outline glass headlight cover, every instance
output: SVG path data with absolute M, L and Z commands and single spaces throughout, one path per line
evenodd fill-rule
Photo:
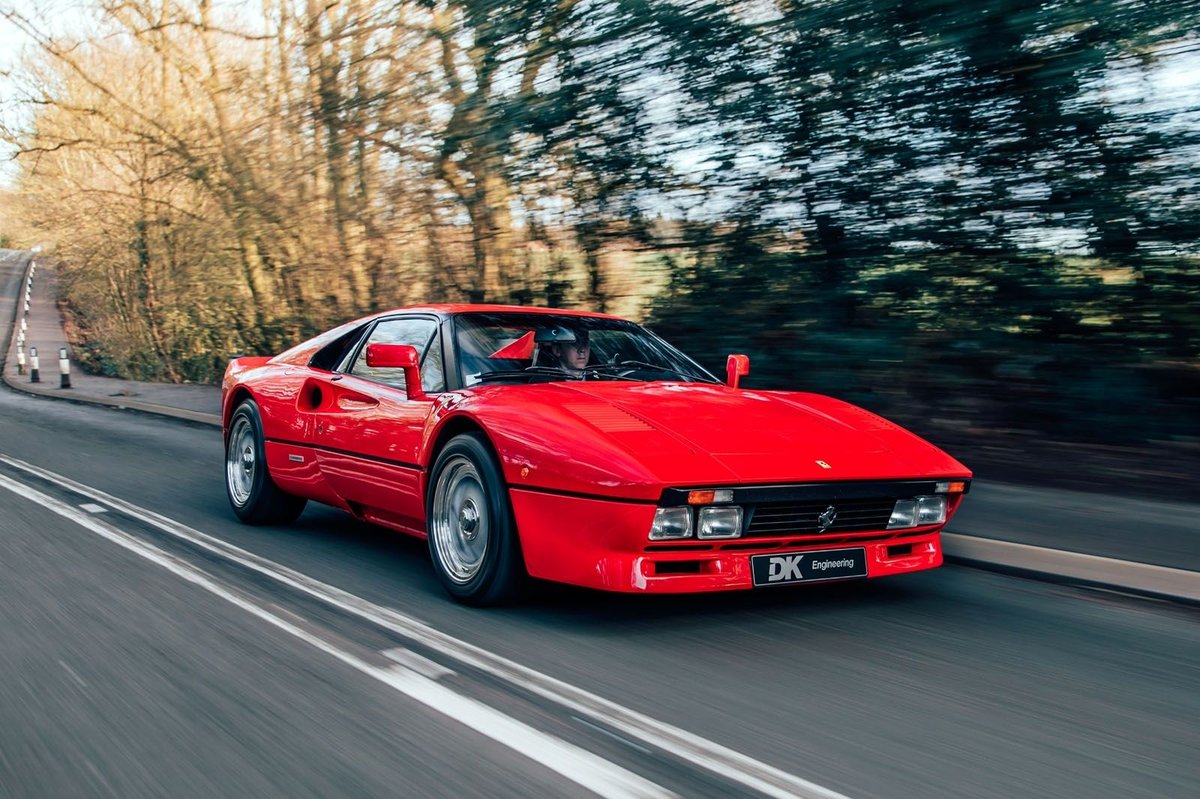
M 942 495 L 917 496 L 910 500 L 897 500 L 886 529 L 897 529 L 943 523 L 946 518 L 947 504 L 946 497 Z
M 735 538 L 741 536 L 742 520 L 742 508 L 738 506 L 725 506 L 721 507 L 706 507 L 699 511 L 697 523 L 697 539 L 712 539 Z
M 943 523 L 946 519 L 947 502 L 945 495 L 936 495 L 932 496 L 921 496 L 916 498 L 918 503 L 916 525 L 923 525 Z
M 913 500 L 898 500 L 895 505 L 886 529 L 895 529 L 915 526 L 917 515 L 917 502 L 914 498 Z
M 692 537 L 692 518 L 691 509 L 685 506 L 657 507 L 649 535 L 649 540 L 667 540 Z

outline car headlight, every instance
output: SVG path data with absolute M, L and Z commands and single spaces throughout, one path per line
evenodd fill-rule
M 657 508 L 649 534 L 649 540 L 665 540 L 687 538 L 692 535 L 692 517 L 690 508 L 682 506 L 664 507 Z
M 945 496 L 922 496 L 917 498 L 918 505 L 916 525 L 922 525 L 943 523 L 946 519 L 947 502 Z
M 699 511 L 697 523 L 697 539 L 707 539 L 735 538 L 741 536 L 742 520 L 742 508 L 737 506 L 727 506 L 723 507 L 710 507 L 704 508 Z
M 895 505 L 886 529 L 893 529 L 910 527 L 915 526 L 917 514 L 917 500 L 898 500 Z
M 898 500 L 895 505 L 886 529 L 896 529 L 933 524 L 943 523 L 946 518 L 947 505 L 945 496 L 919 496 L 909 500 Z

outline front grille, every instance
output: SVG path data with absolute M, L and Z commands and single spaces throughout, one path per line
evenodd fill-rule
M 816 534 L 836 535 L 840 533 L 885 530 L 897 499 L 893 497 L 876 498 L 835 499 L 815 501 L 762 503 L 753 508 L 744 537 L 759 537 Z M 829 529 L 821 533 L 818 516 L 832 505 L 836 510 L 836 518 Z

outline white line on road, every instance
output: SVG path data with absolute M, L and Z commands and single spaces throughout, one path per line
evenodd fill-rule
M 455 675 L 453 671 L 444 666 L 405 648 L 394 648 L 383 651 L 382 654 L 405 668 L 418 673 L 432 680 L 438 680 L 444 677 Z
M 634 749 L 646 755 L 652 755 L 652 751 L 622 736 L 618 735 L 607 729 L 578 716 L 572 715 L 571 718 L 577 722 L 620 742 L 624 745 Z
M 106 508 L 100 505 L 93 503 L 83 503 L 78 507 L 90 513 L 96 514 L 108 512 Z
M 221 584 L 217 579 L 193 565 L 50 496 L 1 474 L 0 486 L 39 505 L 164 568 L 179 577 L 229 602 L 237 607 L 440 713 L 523 755 L 600 796 L 617 799 L 676 796 L 663 787 L 581 748 L 534 728 L 474 699 L 461 695 L 421 674 L 401 666 L 378 667 L 283 619 L 245 595 Z
M 777 799 L 849 799 L 843 794 L 777 768 L 742 753 L 646 715 L 447 634 L 415 618 L 378 605 L 154 512 L 24 461 L 0 454 L 2 462 L 105 504 L 190 543 L 375 624 L 523 690 L 534 693 L 578 715 L 655 748 L 669 752 L 684 761 L 748 788 Z

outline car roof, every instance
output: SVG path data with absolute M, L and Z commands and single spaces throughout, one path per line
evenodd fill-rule
M 374 316 L 380 316 L 401 313 L 426 312 L 442 315 L 454 315 L 466 313 L 521 313 L 548 314 L 609 319 L 621 319 L 621 317 L 592 311 L 531 306 L 523 306 L 496 304 L 444 303 L 401 307 L 381 312 Z

